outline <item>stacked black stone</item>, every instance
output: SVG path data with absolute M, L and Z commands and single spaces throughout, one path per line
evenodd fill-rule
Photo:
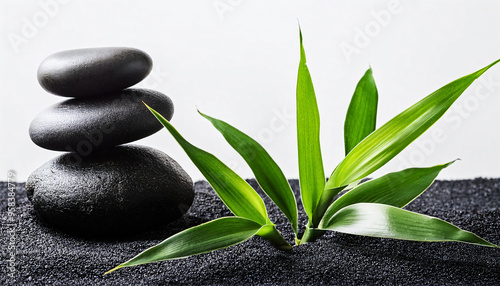
M 162 125 L 149 112 L 143 102 L 155 109 L 168 120 L 172 118 L 174 107 L 169 97 L 157 91 L 129 87 L 143 80 L 152 70 L 152 59 L 139 49 L 110 47 L 72 50 L 55 53 L 44 60 L 38 70 L 38 81 L 45 90 L 56 95 L 73 98 L 54 105 L 41 112 L 31 123 L 29 133 L 33 142 L 42 148 L 68 152 L 42 165 L 32 173 L 27 180 L 26 189 L 28 196 L 39 216 L 51 225 L 64 231 L 87 236 L 106 236 L 121 235 L 159 227 L 182 216 L 191 206 L 194 196 L 193 182 L 179 164 L 163 152 L 147 147 L 135 145 L 116 146 L 144 138 L 162 129 Z

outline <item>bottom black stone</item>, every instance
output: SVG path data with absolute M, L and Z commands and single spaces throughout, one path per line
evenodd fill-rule
M 104 272 L 131 258 L 143 250 L 160 242 L 169 236 L 183 229 L 218 217 L 230 215 L 206 182 L 196 182 L 195 187 L 196 196 L 194 204 L 185 216 L 161 230 L 113 241 L 86 240 L 57 232 L 41 224 L 25 195 L 23 184 L 19 184 L 16 191 L 15 226 L 7 223 L 7 184 L 0 184 L 2 224 L 7 231 L 2 231 L 0 244 L 2 248 L 2 274 L 0 278 L 0 285 L 175 285 L 179 284 L 230 285 L 316 285 L 320 284 L 339 285 L 497 285 L 500 280 L 500 249 L 496 249 L 460 243 L 427 243 L 363 237 L 330 232 L 316 242 L 299 246 L 288 252 L 276 250 L 265 240 L 255 237 L 241 244 L 222 250 L 189 258 L 121 269 L 103 277 Z M 476 179 L 456 181 L 438 181 L 425 193 L 410 204 L 407 209 L 442 218 L 464 229 L 474 232 L 495 244 L 500 244 L 500 179 Z M 283 215 L 265 199 L 271 218 L 289 241 L 293 240 L 292 231 Z M 15 256 L 14 278 L 9 277 L 8 261 L 11 253 Z M 300 225 L 305 225 L 306 217 L 300 209 Z M 10 253 L 7 247 L 12 240 L 15 251 Z M 297 191 L 298 185 L 296 180 L 291 180 L 293 189 Z M 256 186 L 255 181 L 251 179 L 252 186 Z
M 191 206 L 194 196 L 193 181 L 177 162 L 161 151 L 149 147 L 134 145 L 124 145 L 93 153 L 76 163 L 68 159 L 73 153 L 66 153 L 46 163 L 32 173 L 26 183 L 27 194 L 39 216 L 50 225 L 65 231 L 88 237 L 115 236 L 160 227 L 182 216 Z

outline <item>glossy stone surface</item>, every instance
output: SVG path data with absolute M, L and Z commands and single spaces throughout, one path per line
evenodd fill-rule
M 149 74 L 152 68 L 152 60 L 149 55 L 139 49 L 120 47 L 105 47 L 101 48 L 93 48 L 62 51 L 51 55 L 44 60 L 40 65 L 37 74 L 38 80 L 41 86 L 49 92 L 58 95 L 68 97 L 87 97 L 116 92 L 131 86 L 139 82 Z
M 194 196 L 193 181 L 177 162 L 162 152 L 152 148 L 140 146 L 121 146 L 85 157 L 79 162 L 74 161 L 71 153 L 64 154 L 46 163 L 32 173 L 26 183 L 27 195 L 38 215 L 51 225 L 61 230 L 87 236 L 113 236 L 148 229 L 157 228 L 182 216 L 191 206 Z
M 51 150 L 76 152 L 83 157 L 88 155 L 95 151 L 130 142 L 146 137 L 160 130 L 162 126 L 144 105 L 143 101 L 161 114 L 169 121 L 172 117 L 174 109 L 172 101 L 168 96 L 156 91 L 144 89 L 134 89 L 130 88 L 105 97 L 79 98 L 67 100 L 49 107 L 36 116 L 31 123 L 29 130 L 29 134 L 33 142 L 39 146 Z

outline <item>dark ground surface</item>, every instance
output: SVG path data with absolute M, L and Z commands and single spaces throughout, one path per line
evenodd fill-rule
M 424 243 L 365 237 L 329 232 L 317 242 L 299 246 L 288 252 L 276 250 L 261 238 L 255 237 L 239 245 L 222 250 L 185 259 L 157 263 L 122 269 L 103 277 L 104 272 L 173 234 L 183 229 L 218 217 L 231 215 L 206 182 L 197 182 L 195 202 L 185 217 L 169 225 L 168 229 L 119 240 L 86 240 L 66 235 L 51 229 L 38 220 L 24 192 L 24 184 L 17 184 L 16 194 L 15 227 L 7 224 L 7 185 L 0 182 L 0 206 L 2 225 L 0 240 L 2 258 L 1 262 L 0 285 L 161 285 L 176 284 L 261 285 L 265 284 L 306 285 L 330 284 L 343 285 L 500 285 L 500 249 L 496 249 L 460 243 Z M 439 217 L 475 233 L 496 244 L 500 244 L 500 179 L 477 179 L 458 181 L 438 181 L 425 193 L 409 205 L 407 209 Z M 293 240 L 292 232 L 283 215 L 265 199 L 271 218 L 289 241 Z M 15 278 L 8 277 L 11 272 L 7 267 L 7 261 L 10 257 L 8 245 L 15 245 Z M 300 210 L 301 225 L 306 223 L 304 212 Z M 297 191 L 299 183 L 292 179 L 292 187 Z M 250 181 L 255 188 L 255 181 Z

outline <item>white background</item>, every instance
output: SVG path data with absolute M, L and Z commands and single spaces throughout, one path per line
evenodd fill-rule
M 194 144 L 214 154 L 238 171 L 243 178 L 252 177 L 251 171 L 209 123 L 197 114 L 196 107 L 209 115 L 225 120 L 260 141 L 290 178 L 298 177 L 295 122 L 295 91 L 297 68 L 299 58 L 298 19 L 302 28 L 309 67 L 313 78 L 321 116 L 321 136 L 325 169 L 328 175 L 343 157 L 343 121 L 350 98 L 358 81 L 370 64 L 373 69 L 379 92 L 378 127 L 403 110 L 448 82 L 475 71 L 500 58 L 500 1 L 258 1 L 240 0 L 150 1 L 47 0 L 33 1 L 3 0 L 0 5 L 0 180 L 5 180 L 9 169 L 18 171 L 18 181 L 24 181 L 34 169 L 61 153 L 42 149 L 32 143 L 28 135 L 29 122 L 45 107 L 66 99 L 46 93 L 37 83 L 36 74 L 39 63 L 51 53 L 68 49 L 108 46 L 127 46 L 142 49 L 154 59 L 154 71 L 140 86 L 156 89 L 173 98 L 176 110 L 172 122 L 183 135 Z M 500 177 L 499 133 L 500 109 L 500 65 L 485 73 L 483 82 L 477 82 L 466 91 L 444 118 L 399 156 L 374 175 L 378 175 L 410 166 L 429 166 L 459 158 L 463 159 L 443 172 L 439 178 L 454 179 L 481 177 Z M 196 181 L 203 178 L 166 130 L 161 131 L 136 143 L 160 149 L 178 161 Z

